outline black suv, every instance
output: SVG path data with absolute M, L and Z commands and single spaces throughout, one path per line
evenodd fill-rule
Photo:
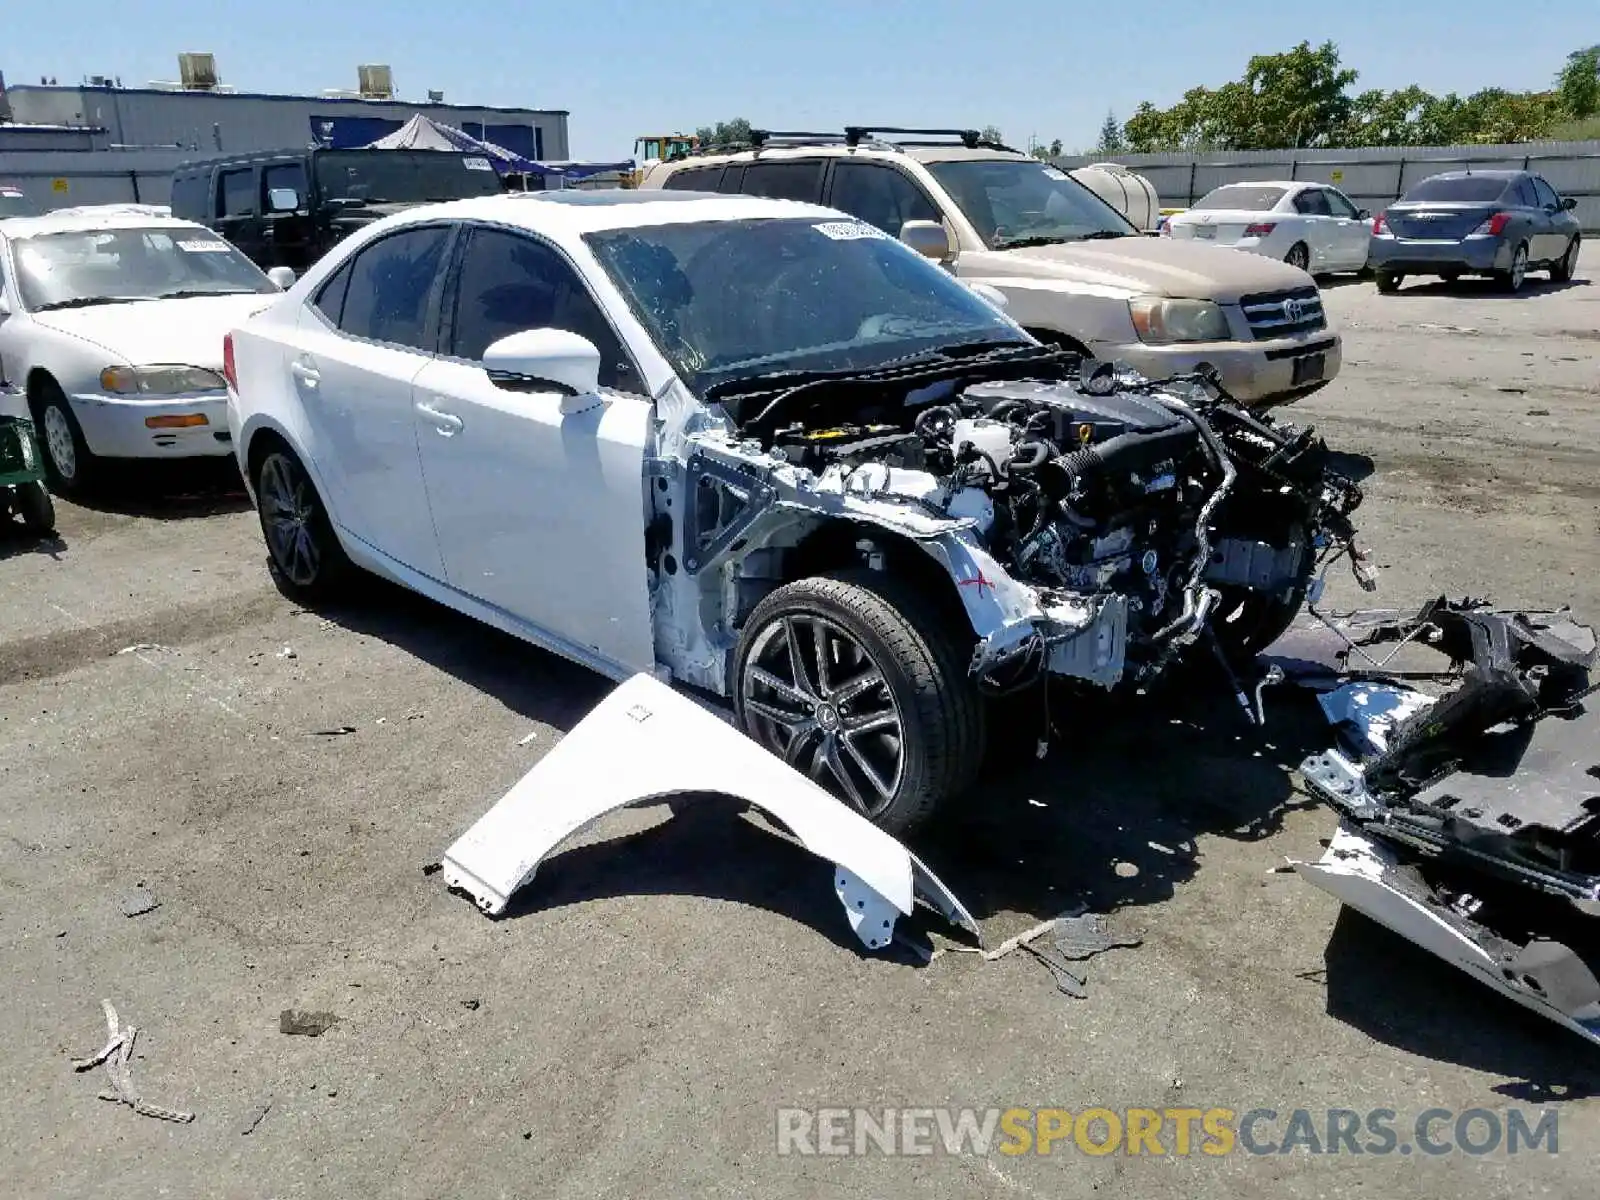
M 301 272 L 351 232 L 377 219 L 423 203 L 497 194 L 503 189 L 491 162 L 483 157 L 446 151 L 313 148 L 255 153 L 181 164 L 173 174 L 171 204 L 173 216 L 206 224 L 228 239 L 263 269 L 283 266 Z

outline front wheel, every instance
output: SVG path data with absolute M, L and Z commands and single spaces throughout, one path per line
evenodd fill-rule
M 1316 568 L 1316 551 L 1305 525 L 1296 520 L 1278 536 L 1268 541 L 1278 550 L 1293 550 L 1293 567 L 1282 588 L 1273 594 L 1229 586 L 1221 587 L 1222 599 L 1212 620 L 1212 626 L 1229 660 L 1240 665 L 1249 662 L 1279 639 L 1293 624 L 1303 609 Z
M 1497 273 L 1497 279 L 1502 289 L 1507 292 L 1516 293 L 1522 289 L 1528 267 L 1529 253 L 1526 243 L 1521 243 L 1515 248 L 1509 270 Z
M 1382 271 L 1378 271 L 1375 276 L 1375 281 L 1378 292 L 1385 294 L 1393 294 L 1399 290 L 1404 276 L 1394 273 Z
M 89 449 L 77 420 L 64 393 L 53 383 L 47 383 L 36 398 L 33 413 L 44 449 L 46 472 L 54 486 L 62 492 L 82 495 L 90 490 L 99 474 L 100 461 Z
M 969 784 L 982 760 L 984 738 L 980 698 L 967 675 L 971 637 L 902 581 L 875 571 L 853 570 L 802 579 L 774 590 L 757 605 L 742 631 L 735 664 L 733 693 L 737 715 L 746 732 L 763 746 L 818 782 L 887 832 L 898 835 L 925 822 L 940 804 Z
M 290 596 L 307 602 L 331 599 L 347 582 L 353 568 L 341 545 L 319 496 L 303 465 L 286 449 L 274 449 L 263 456 L 257 466 L 255 479 L 258 515 L 275 578 Z
M 1580 254 L 1581 238 L 1575 235 L 1572 239 L 1564 255 L 1550 266 L 1550 277 L 1553 282 L 1560 283 L 1569 282 L 1574 276 L 1577 262 Z

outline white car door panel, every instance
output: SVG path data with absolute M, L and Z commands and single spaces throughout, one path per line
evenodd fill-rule
M 655 658 L 646 568 L 643 475 L 651 407 L 645 400 L 608 394 L 584 411 L 562 416 L 560 394 L 502 390 L 475 364 L 439 359 L 427 365 L 415 381 L 415 423 L 425 479 L 449 585 L 635 671 L 651 671 Z
M 534 328 L 562 328 L 588 338 L 602 351 L 601 387 L 631 390 L 639 377 L 620 340 L 572 265 L 549 244 L 529 236 L 485 225 L 471 231 L 448 301 L 448 353 L 429 364 L 415 380 L 412 417 L 449 586 L 635 672 L 654 668 L 654 637 L 646 571 L 644 465 L 652 408 L 645 398 L 607 391 L 586 408 L 564 415 L 559 394 L 501 388 L 478 365 L 487 346 L 511 333 Z
M 1336 261 L 1331 264 L 1339 270 L 1359 270 L 1365 267 L 1369 254 L 1371 229 L 1369 221 L 1360 217 L 1358 208 L 1338 189 L 1325 189 L 1336 230 L 1334 252 Z
M 301 406 L 323 450 L 319 457 L 330 489 L 329 506 L 344 529 L 387 556 L 424 575 L 441 580 L 445 573 L 432 521 L 419 455 L 412 383 L 431 360 L 428 309 L 448 230 L 426 226 L 376 241 L 356 256 L 344 281 L 336 274 L 329 287 L 348 285 L 348 294 L 303 309 L 286 367 Z M 323 316 L 339 324 L 331 329 Z

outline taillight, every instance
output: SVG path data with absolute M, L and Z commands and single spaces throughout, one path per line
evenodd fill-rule
M 232 333 L 230 332 L 224 335 L 223 354 L 223 374 L 230 388 L 237 392 L 238 388 L 234 349 L 234 343 Z
M 1386 232 L 1386 221 L 1384 213 L 1379 213 L 1373 218 L 1372 233 L 1376 235 Z
M 1245 228 L 1243 236 L 1248 237 L 1265 237 L 1271 234 L 1275 228 L 1275 223 L 1268 222 L 1251 224 Z
M 1500 212 L 1493 215 L 1477 227 L 1473 232 L 1477 234 L 1487 234 L 1491 236 L 1499 236 L 1512 218 L 1510 213 Z

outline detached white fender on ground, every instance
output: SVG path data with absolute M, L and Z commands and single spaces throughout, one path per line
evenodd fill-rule
M 1424 950 L 1461 969 L 1489 987 L 1600 1046 L 1600 992 L 1593 977 L 1564 948 L 1548 942 L 1541 945 L 1563 953 L 1529 956 L 1538 943 L 1506 961 L 1498 959 L 1438 910 L 1412 894 L 1395 878 L 1400 864 L 1393 852 L 1344 821 L 1318 862 L 1292 861 L 1301 877 Z
M 855 933 L 869 950 L 889 945 L 896 920 L 921 899 L 953 923 L 980 937 L 977 923 L 956 897 L 901 843 L 709 711 L 646 674 L 638 674 L 619 686 L 571 731 L 497 803 L 449 848 L 441 863 L 445 882 L 470 894 L 486 914 L 500 915 L 516 891 L 531 881 L 542 861 L 567 839 L 614 810 L 673 797 L 712 793 L 746 801 L 778 821 L 813 853 L 835 865 L 835 889 Z

